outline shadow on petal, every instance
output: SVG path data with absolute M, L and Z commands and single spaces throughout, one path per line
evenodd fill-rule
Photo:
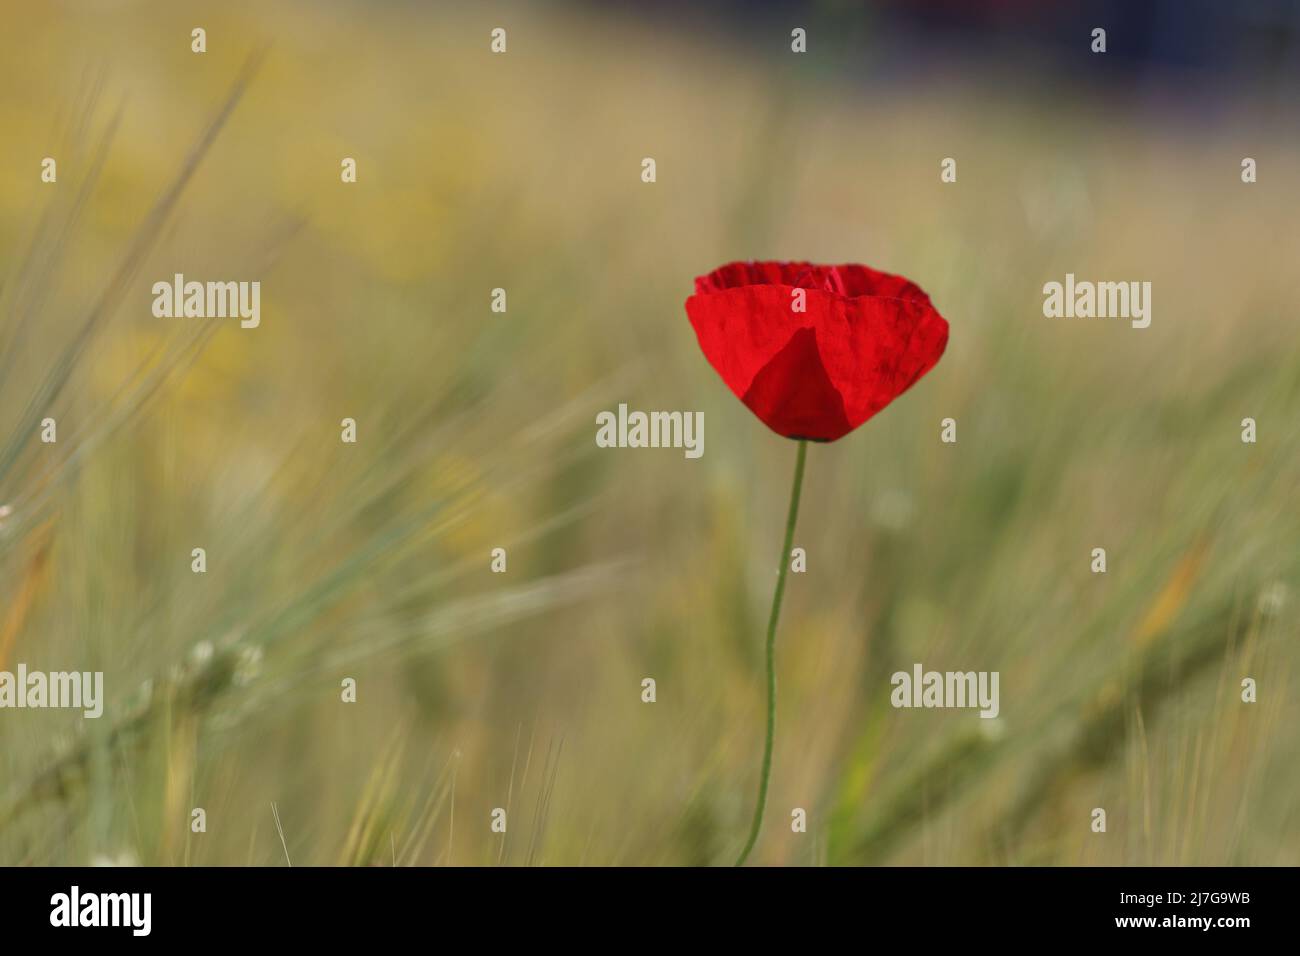
M 845 411 L 842 397 L 829 378 L 818 350 L 815 331 L 811 327 L 797 330 L 786 345 L 758 372 L 742 400 L 755 414 L 777 433 L 789 438 L 805 438 L 817 441 L 833 441 L 851 430 Z

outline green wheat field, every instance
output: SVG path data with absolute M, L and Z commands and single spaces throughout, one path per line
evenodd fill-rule
M 948 354 L 915 388 L 842 442 L 811 447 L 797 535 L 809 570 L 790 576 L 777 642 L 779 686 L 774 772 L 756 864 L 1300 864 L 1300 414 L 1300 133 L 1268 120 L 1249 96 L 1210 118 L 1160 123 L 1136 101 L 986 71 L 871 88 L 836 67 L 874 52 L 870 35 L 797 59 L 781 22 L 763 47 L 714 23 L 696 30 L 586 7 L 275 2 L 2 3 L 0 34 L 0 668 L 104 671 L 104 712 L 0 710 L 0 863 L 215 865 L 706 865 L 731 863 L 746 836 L 763 749 L 763 640 L 795 453 L 728 393 L 701 354 L 682 308 L 695 276 L 736 258 L 863 262 L 916 280 L 952 324 Z M 919 662 L 929 669 L 1000 671 L 1001 716 L 890 707 L 890 674 Z M 154 317 L 150 286 L 179 272 L 200 279 L 261 280 L 261 324 Z M 1152 282 L 1152 324 L 1044 318 L 1041 286 L 1065 276 Z M 705 454 L 595 447 L 595 414 L 618 406 L 705 412 Z M 504 24 L 510 52 L 491 54 L 489 31 Z M 1259 182 L 1241 183 L 1241 157 L 1259 160 Z M 958 182 L 940 183 L 942 158 L 957 158 Z M 341 158 L 357 159 L 357 183 L 340 182 Z M 190 52 L 193 27 L 207 29 L 207 53 Z M 341 419 L 356 419 L 358 442 L 340 442 Z M 791 832 L 791 809 L 807 810 L 807 833 Z M 508 290 L 508 312 L 488 308 L 495 287 Z M 57 443 L 39 440 L 44 418 L 57 419 Z M 57 183 L 41 182 L 45 156 L 57 158 Z M 1107 833 L 1091 831 L 1092 808 L 1107 810 Z M 641 182 L 642 158 L 657 160 L 657 182 Z M 507 573 L 489 571 L 496 547 L 507 549 Z M 1090 572 L 1095 547 L 1108 553 L 1107 573 Z

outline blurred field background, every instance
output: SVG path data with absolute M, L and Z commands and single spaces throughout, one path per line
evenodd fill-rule
M 762 749 L 762 640 L 795 452 L 733 399 L 700 354 L 682 308 L 694 276 L 738 257 L 863 262 L 916 279 L 953 325 L 947 357 L 915 389 L 843 442 L 811 448 L 796 544 L 808 551 L 808 573 L 790 576 L 778 640 L 777 746 L 766 825 L 753 859 L 764 864 L 1300 864 L 1298 610 L 1300 139 L 1281 84 L 1295 44 L 1226 80 L 1198 63 L 1144 65 L 1112 27 L 1113 61 L 1086 55 L 1088 28 L 1048 21 L 1010 58 L 980 34 L 945 33 L 944 5 L 926 5 L 905 30 L 878 8 L 821 10 L 806 20 L 777 6 L 693 8 L 545 4 L 5 2 L 0 6 L 0 529 L 0 669 L 104 670 L 105 717 L 53 710 L 0 711 L 0 862 L 7 864 L 730 864 L 747 830 Z M 888 675 L 917 661 L 934 670 L 1000 670 L 1001 717 L 890 708 Z M 1070 271 L 1081 279 L 1152 281 L 1153 325 L 1043 318 L 1041 285 Z M 638 410 L 704 410 L 706 454 L 595 448 L 595 414 L 623 402 Z M 262 323 L 154 319 L 150 285 L 172 277 L 262 281 Z M 1080 48 L 1067 56 L 1040 41 L 1067 29 Z M 794 25 L 810 29 L 807 56 L 788 52 Z M 491 548 L 508 548 L 508 573 L 488 573 Z M 40 444 L 37 422 L 57 418 L 58 444 Z M 339 183 L 342 157 L 358 159 L 359 183 Z M 1109 573 L 1089 573 L 1091 548 L 1107 548 Z M 508 28 L 508 54 L 488 52 L 494 26 Z M 808 810 L 809 833 L 790 833 L 790 808 Z M 1241 157 L 1258 159 L 1259 183 L 1240 182 Z M 40 182 L 42 157 L 58 158 L 58 184 Z M 942 418 L 958 420 L 958 444 L 939 443 Z M 1258 704 L 1239 701 L 1243 676 L 1258 680 Z M 342 418 L 357 419 L 359 443 L 339 442 Z M 1108 810 L 1108 833 L 1090 833 L 1091 808 Z M 493 287 L 508 289 L 508 313 L 488 310 Z M 207 29 L 208 53 L 190 53 L 192 27 Z M 1258 444 L 1239 441 L 1244 416 L 1258 420 Z M 939 160 L 952 156 L 959 182 L 940 184 Z M 489 832 L 494 807 L 508 809 L 507 834 Z M 640 702 L 641 678 L 657 679 L 658 702 Z M 190 572 L 192 548 L 207 549 L 208 573 Z M 191 808 L 207 810 L 207 833 L 190 833 Z M 358 703 L 339 702 L 346 676 L 358 680 Z M 639 181 L 645 156 L 657 159 L 658 182 Z

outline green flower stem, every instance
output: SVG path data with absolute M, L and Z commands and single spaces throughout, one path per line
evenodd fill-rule
M 776 691 L 775 656 L 775 636 L 789 565 L 800 499 L 807 449 L 807 440 L 799 439 L 797 457 L 784 539 L 766 637 L 767 710 L 766 715 L 766 736 L 757 803 L 748 838 L 744 848 L 734 866 L 742 866 L 756 843 L 761 827 L 770 776 L 774 739 Z

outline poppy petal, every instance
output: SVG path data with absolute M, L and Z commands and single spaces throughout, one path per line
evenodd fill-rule
M 696 279 L 696 293 L 687 300 L 686 309 L 703 353 L 731 390 L 772 429 L 788 437 L 833 440 L 864 423 L 914 383 L 938 361 L 947 345 L 948 325 L 921 289 L 905 278 L 856 265 L 820 266 L 802 262 L 735 262 Z M 801 301 L 805 310 L 794 312 L 795 301 Z
M 853 429 L 844 412 L 843 400 L 828 376 L 818 351 L 816 333 L 812 328 L 803 328 L 796 332 L 785 346 L 757 373 L 742 400 L 764 423 L 782 436 L 832 442 Z

